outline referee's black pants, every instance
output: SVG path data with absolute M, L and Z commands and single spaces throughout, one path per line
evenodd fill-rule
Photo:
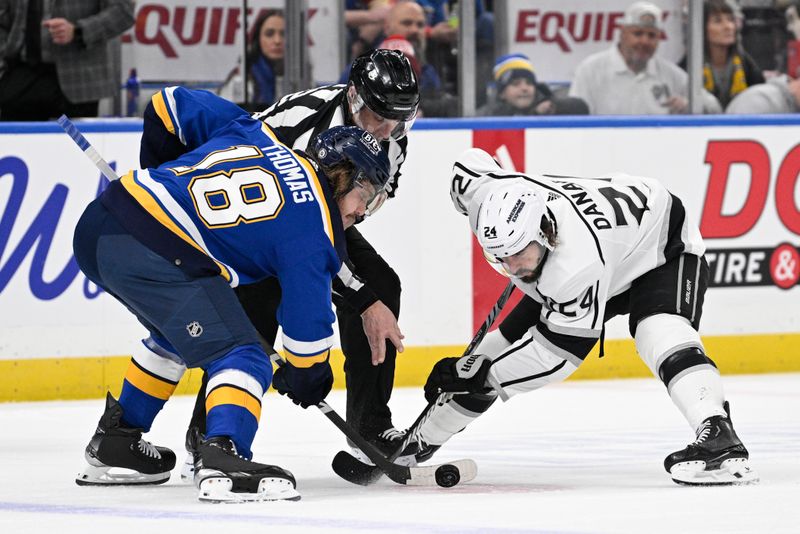
M 342 348 L 345 358 L 344 367 L 347 391 L 347 421 L 367 439 L 392 426 L 391 413 L 388 404 L 392 392 L 395 371 L 396 349 L 391 342 L 386 341 L 386 355 L 384 363 L 374 367 L 371 362 L 371 350 L 366 336 L 360 314 L 337 302 L 337 314 Z M 400 278 L 354 226 L 346 231 L 347 250 L 356 275 L 364 282 L 391 311 L 395 317 L 399 317 L 401 287 Z
M 344 370 L 346 379 L 347 397 L 346 417 L 349 424 L 367 439 L 392 426 L 391 414 L 388 404 L 392 392 L 395 370 L 396 350 L 392 342 L 386 341 L 386 356 L 383 364 L 374 367 L 371 362 L 371 350 L 363 328 L 362 318 L 359 313 L 337 302 L 337 314 L 342 348 L 345 358 Z M 397 317 L 399 316 L 401 284 L 398 276 L 354 226 L 345 231 L 348 254 L 358 276 Z M 239 286 L 236 291 L 240 301 L 252 323 L 267 342 L 274 345 L 279 325 L 275 315 L 281 299 L 281 288 L 276 278 L 270 278 L 255 284 Z M 198 394 L 191 424 L 205 433 L 205 397 L 208 377 L 204 374 L 202 386 Z

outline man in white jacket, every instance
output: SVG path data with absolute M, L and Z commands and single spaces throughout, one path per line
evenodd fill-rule
M 569 91 L 570 96 L 583 99 L 588 105 L 591 114 L 602 115 L 640 115 L 686 113 L 688 109 L 688 75 L 674 63 L 655 56 L 663 32 L 662 9 L 649 2 L 637 2 L 628 7 L 623 18 L 619 42 L 607 50 L 591 55 L 579 64 Z M 722 109 L 716 97 L 703 90 L 703 108 L 706 113 L 721 113 Z

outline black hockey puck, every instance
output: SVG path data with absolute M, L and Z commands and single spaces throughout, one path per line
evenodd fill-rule
M 459 470 L 456 466 L 449 464 L 444 464 L 437 468 L 435 472 L 435 479 L 437 484 L 442 487 L 447 488 L 457 485 L 461 478 Z

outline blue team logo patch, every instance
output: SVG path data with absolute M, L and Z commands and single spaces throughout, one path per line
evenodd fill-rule
M 200 336 L 203 332 L 203 328 L 201 324 L 197 321 L 193 321 L 185 326 L 187 331 L 191 337 L 195 338 Z

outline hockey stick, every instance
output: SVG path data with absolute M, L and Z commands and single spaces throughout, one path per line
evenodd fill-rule
M 362 462 L 347 452 L 341 450 L 334 458 L 332 462 L 332 468 L 340 477 L 352 483 L 365 486 L 373 483 L 379 479 L 385 470 L 368 454 L 367 455 L 376 465 L 369 465 Z M 471 355 L 486 335 L 510 297 L 515 287 L 513 282 L 509 282 L 505 289 L 481 326 L 465 350 L 463 356 Z M 434 405 L 446 399 L 447 394 L 442 394 L 434 401 L 429 403 L 409 428 L 402 443 L 387 460 L 393 463 L 397 459 L 409 444 L 422 423 L 428 418 Z M 366 454 L 365 450 L 356 444 L 359 449 Z
M 400 466 L 386 459 L 383 454 L 346 423 L 331 406 L 322 400 L 316 407 L 348 438 L 374 462 L 376 466 L 392 480 L 400 484 L 411 485 L 432 485 L 437 484 L 444 487 L 452 487 L 460 481 L 471 481 L 476 476 L 477 467 L 472 460 L 460 460 L 439 466 L 413 467 Z M 78 146 L 95 164 L 105 177 L 111 181 L 119 178 L 107 163 L 66 116 L 62 115 L 58 120 L 59 124 Z M 259 335 L 261 345 L 275 364 L 279 366 L 284 364 L 283 360 L 266 340 Z
M 119 178 L 119 177 L 106 161 L 105 161 L 66 115 L 63 115 L 57 119 L 57 122 L 62 128 L 78 146 L 95 165 L 110 182 Z
M 443 487 L 452 487 L 460 481 L 468 481 L 474 479 L 477 473 L 477 467 L 473 461 L 467 459 L 454 461 L 447 464 L 421 467 L 409 467 L 396 464 L 386 458 L 375 446 L 368 442 L 345 421 L 328 403 L 323 400 L 315 406 L 348 438 L 361 450 L 362 450 L 375 465 L 370 467 L 377 469 L 396 483 L 407 485 L 430 486 L 437 484 Z M 285 364 L 284 360 L 277 353 L 272 346 L 259 336 L 262 346 L 268 354 L 272 362 L 279 367 Z

